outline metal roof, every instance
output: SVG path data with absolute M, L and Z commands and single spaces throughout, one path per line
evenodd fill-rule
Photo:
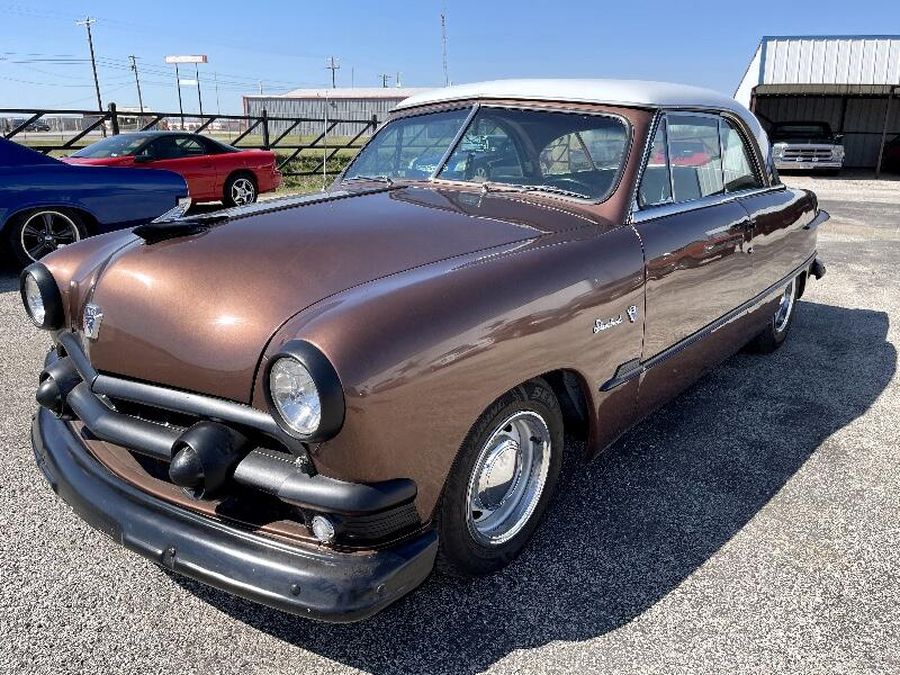
M 751 60 L 743 79 L 737 89 L 735 97 L 744 104 L 748 103 L 753 89 L 759 85 L 885 85 L 900 84 L 900 35 L 855 36 L 849 35 L 817 35 L 813 36 L 766 36 L 762 38 Z

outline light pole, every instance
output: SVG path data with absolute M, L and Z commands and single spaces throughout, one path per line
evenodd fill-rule
M 203 63 L 208 63 L 208 59 L 207 55 L 171 55 L 165 57 L 165 63 L 170 64 L 174 64 L 179 105 L 179 112 L 182 131 L 184 128 L 184 114 L 181 93 L 181 88 L 182 84 L 195 84 L 197 87 L 200 115 L 203 114 L 198 64 Z M 195 64 L 196 80 L 191 81 L 189 80 L 181 81 L 178 64 L 191 63 Z

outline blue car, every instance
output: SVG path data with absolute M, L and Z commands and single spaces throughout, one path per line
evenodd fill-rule
M 125 228 L 149 221 L 177 207 L 184 209 L 189 205 L 187 185 L 182 177 L 172 172 L 159 170 L 72 166 L 0 137 L 0 243 L 7 242 L 17 260 L 25 266 L 60 247 L 92 235 Z

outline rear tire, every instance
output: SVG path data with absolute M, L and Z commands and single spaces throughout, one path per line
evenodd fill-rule
M 223 203 L 229 207 L 240 206 L 255 203 L 258 197 L 258 188 L 255 180 L 251 175 L 244 173 L 240 173 L 229 177 L 225 184 L 223 194 Z
M 88 234 L 80 216 L 67 209 L 52 207 L 45 207 L 29 210 L 15 216 L 6 228 L 11 251 L 19 265 L 26 266 L 63 246 L 79 241 Z
M 436 526 L 439 534 L 438 569 L 450 575 L 465 577 L 486 575 L 504 567 L 522 551 L 531 538 L 548 506 L 559 478 L 563 453 L 563 418 L 559 404 L 551 388 L 542 379 L 535 379 L 515 388 L 495 401 L 479 418 L 468 434 L 446 483 L 436 514 Z
M 802 286 L 800 276 L 793 279 L 783 290 L 776 308 L 766 328 L 753 339 L 748 345 L 748 351 L 765 354 L 773 352 L 781 346 L 787 337 L 794 319 L 799 291 Z

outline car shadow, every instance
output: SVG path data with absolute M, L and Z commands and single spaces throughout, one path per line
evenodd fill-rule
M 896 349 L 886 341 L 889 318 L 882 312 L 801 302 L 791 337 L 781 350 L 769 356 L 736 355 L 624 437 L 594 462 L 576 466 L 560 489 L 546 521 L 525 553 L 504 571 L 484 579 L 464 581 L 433 575 L 423 586 L 370 620 L 350 625 L 319 624 L 257 605 L 174 574 L 172 578 L 191 592 L 240 621 L 280 639 L 339 662 L 374 673 L 478 673 L 513 651 L 560 641 L 583 641 L 619 628 L 652 607 L 722 547 L 762 509 L 830 435 L 864 414 L 893 378 L 897 361 Z

